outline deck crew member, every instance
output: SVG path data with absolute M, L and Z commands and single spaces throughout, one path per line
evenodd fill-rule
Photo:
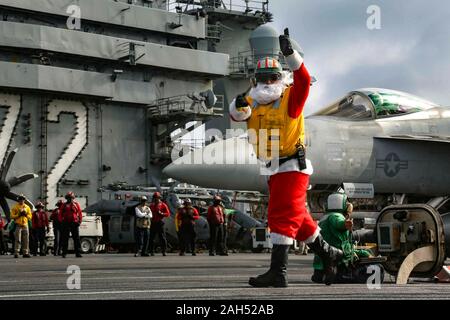
M 193 207 L 190 199 L 184 199 L 183 206 L 178 209 L 177 216 L 177 220 L 180 224 L 179 228 L 180 244 L 180 251 L 179 255 L 184 257 L 186 250 L 187 246 L 190 244 L 191 251 L 193 256 L 196 256 L 195 244 L 196 240 L 195 221 L 199 219 L 199 214 L 196 208 Z
M 75 200 L 75 194 L 72 192 L 68 192 L 65 197 L 66 202 L 62 204 L 60 208 L 59 213 L 61 217 L 62 227 L 62 257 L 65 258 L 67 254 L 68 250 L 68 244 L 70 233 L 72 236 L 76 257 L 82 257 L 81 252 L 81 248 L 79 232 L 79 228 L 82 222 L 82 212 L 80 204 Z
M 207 219 L 209 226 L 210 233 L 209 246 L 209 255 L 213 257 L 216 253 L 221 255 L 225 255 L 224 235 L 225 217 L 224 210 L 221 204 L 221 200 L 220 196 L 215 195 L 213 199 L 213 204 L 208 209 L 207 215 Z
M 148 200 L 146 196 L 141 196 L 139 205 L 135 208 L 136 222 L 136 246 L 135 257 L 139 256 L 139 252 L 141 252 L 141 256 L 149 256 L 148 252 L 148 248 L 149 232 L 151 224 L 152 213 L 151 209 L 147 205 L 147 200 Z
M 61 217 L 59 213 L 61 207 L 63 203 L 63 200 L 58 200 L 58 201 L 55 205 L 55 210 L 54 208 L 50 216 L 50 221 L 52 221 L 53 231 L 54 236 L 53 253 L 54 256 L 61 255 L 61 242 L 62 222 Z
M 22 247 L 22 253 L 24 258 L 30 258 L 29 251 L 29 222 L 32 218 L 32 212 L 29 206 L 25 204 L 25 196 L 21 195 L 18 198 L 18 202 L 11 210 L 11 219 L 15 220 L 14 221 L 15 227 L 14 239 L 15 237 L 14 257 L 18 259 L 20 250 Z
M 152 197 L 152 202 L 150 206 L 152 213 L 152 217 L 150 230 L 149 249 L 151 255 L 154 256 L 154 240 L 157 234 L 158 235 L 160 244 L 161 245 L 162 255 L 166 257 L 167 243 L 166 236 L 164 228 L 164 219 L 170 216 L 170 211 L 168 207 L 161 199 L 161 195 L 159 192 L 155 192 Z
M 6 228 L 6 220 L 0 215 L 0 255 L 8 254 L 7 253 L 7 252 L 4 241 L 4 228 Z
M 33 245 L 33 255 L 36 256 L 39 247 L 40 256 L 46 256 L 46 234 L 49 230 L 49 223 L 47 213 L 44 209 L 44 206 L 42 202 L 38 202 L 35 207 L 36 209 L 32 215 L 32 230 L 34 242 Z
M 282 78 L 282 70 L 280 62 L 270 56 L 259 60 L 256 66 L 255 79 L 256 84 L 247 95 L 240 95 L 230 104 L 230 115 L 234 121 L 246 121 L 249 131 L 249 137 L 260 160 L 267 163 L 269 180 L 269 192 L 268 221 L 273 245 L 270 269 L 261 276 L 249 278 L 249 284 L 255 287 L 288 287 L 287 273 L 288 255 L 289 249 L 295 239 L 306 242 L 324 261 L 327 278 L 325 283 L 330 284 L 335 274 L 335 261 L 341 258 L 342 251 L 328 245 L 320 235 L 317 223 L 313 220 L 306 207 L 306 194 L 309 183 L 309 176 L 312 172 L 312 167 L 305 155 L 304 138 L 305 134 L 304 129 L 303 109 L 309 93 L 311 78 L 303 62 L 302 56 L 292 48 L 287 28 L 284 35 L 279 36 L 280 47 L 287 63 L 293 74 L 293 85 L 287 85 Z
M 366 283 L 372 272 L 368 272 L 370 264 L 361 264 L 359 259 L 371 257 L 372 253 L 368 250 L 355 248 L 352 242 L 352 231 L 353 223 L 351 216 L 353 210 L 353 206 L 348 200 L 346 194 L 336 193 L 330 195 L 327 200 L 326 215 L 319 224 L 323 238 L 331 245 L 341 249 L 343 252 L 343 257 L 337 267 L 337 272 L 335 280 L 336 283 Z M 323 263 L 320 257 L 315 255 L 313 264 L 314 272 L 311 280 L 316 283 L 322 283 L 324 280 L 324 268 Z M 381 274 L 384 275 L 384 268 L 379 264 L 376 265 L 380 270 Z

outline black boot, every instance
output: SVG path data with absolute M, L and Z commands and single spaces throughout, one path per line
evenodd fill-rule
M 259 276 L 255 277 L 251 277 L 249 280 L 249 284 L 254 287 L 288 287 L 287 273 L 288 255 L 290 245 L 273 245 L 272 253 L 271 258 L 271 265 L 269 271 Z
M 343 255 L 342 250 L 336 248 L 328 244 L 323 238 L 320 233 L 316 238 L 314 242 L 308 244 L 309 248 L 313 250 L 315 254 L 319 256 L 323 262 L 325 275 L 324 280 L 325 285 L 331 285 L 334 281 L 337 272 L 336 267 L 337 263 L 342 259 Z
M 311 278 L 311 281 L 315 283 L 323 283 L 324 273 L 324 272 L 325 271 L 321 270 L 314 269 L 314 272 Z

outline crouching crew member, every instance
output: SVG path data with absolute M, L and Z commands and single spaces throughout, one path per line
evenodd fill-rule
M 150 206 L 152 213 L 152 217 L 150 231 L 149 250 L 151 255 L 154 256 L 154 240 L 157 234 L 158 235 L 160 244 L 161 245 L 162 255 L 166 257 L 166 253 L 167 243 L 166 236 L 164 228 L 164 218 L 169 217 L 170 213 L 168 206 L 161 200 L 161 195 L 159 192 L 155 192 L 152 198 L 152 202 Z
M 338 263 L 335 283 L 366 283 L 373 272 L 368 272 L 368 268 L 371 264 L 362 264 L 358 259 L 371 257 L 372 253 L 369 250 L 355 249 L 351 240 L 353 223 L 351 216 L 353 209 L 352 205 L 348 200 L 345 194 L 336 193 L 329 196 L 327 202 L 326 216 L 319 224 L 323 238 L 331 245 L 342 250 L 343 254 L 342 260 Z M 311 279 L 314 283 L 323 283 L 325 274 L 322 260 L 317 254 L 314 258 L 314 273 Z M 381 282 L 384 277 L 384 268 L 379 264 L 376 265 L 380 268 Z
M 193 207 L 190 199 L 185 199 L 182 207 L 178 209 L 177 220 L 180 221 L 179 233 L 180 237 L 180 251 L 179 255 L 184 256 L 186 251 L 186 247 L 190 244 L 193 256 L 196 256 L 195 247 L 196 238 L 195 225 L 195 221 L 199 218 L 199 214 L 196 208 Z
M 65 195 L 66 202 L 62 204 L 60 208 L 59 213 L 61 217 L 62 227 L 62 257 L 65 258 L 67 254 L 68 250 L 68 244 L 70 233 L 72 236 L 76 257 L 81 257 L 81 247 L 79 233 L 79 227 L 82 222 L 82 212 L 80 204 L 74 200 L 75 196 L 73 192 L 68 192 L 66 196 Z

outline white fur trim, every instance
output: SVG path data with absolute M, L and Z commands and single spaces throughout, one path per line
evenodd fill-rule
M 245 111 L 238 111 L 236 108 L 236 99 L 234 99 L 231 103 L 229 107 L 229 111 L 232 118 L 236 121 L 246 121 L 251 115 L 251 108 L 249 107 L 247 107 L 243 109 Z
M 270 237 L 271 235 L 271 240 L 272 244 L 281 245 L 292 245 L 294 241 L 294 239 L 280 234 L 271 232 Z
M 303 59 L 299 53 L 295 50 L 294 49 L 294 53 L 289 56 L 285 57 L 285 60 L 289 67 L 291 71 L 295 71 L 299 69 L 303 63 L 304 60 Z
M 319 226 L 318 226 L 316 230 L 313 235 L 309 237 L 304 241 L 306 244 L 311 243 L 313 243 L 319 234 L 321 230 Z
M 299 165 L 297 159 L 292 159 L 282 164 L 281 167 L 274 167 L 275 165 L 272 161 L 271 165 L 273 166 L 268 168 L 269 171 L 270 169 L 272 175 L 279 173 L 297 171 L 308 175 L 312 175 L 314 171 L 313 168 L 311 161 L 308 159 L 306 159 L 307 168 L 303 170 L 300 171 Z
M 294 82 L 293 76 L 293 72 L 289 71 L 282 71 L 282 78 L 281 80 L 286 87 L 287 87 L 293 84 Z

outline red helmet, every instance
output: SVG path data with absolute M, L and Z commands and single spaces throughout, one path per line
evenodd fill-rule
M 58 208 L 65 202 L 63 200 L 59 199 L 56 204 L 55 207 L 59 207 Z
M 73 199 L 75 198 L 75 196 L 74 192 L 71 191 L 67 193 L 65 197 L 65 198 L 69 198 L 69 197 Z
M 161 198 L 161 196 L 160 192 L 156 192 L 153 194 L 153 198 Z
M 43 203 L 41 202 L 37 202 L 35 206 L 37 208 L 44 208 L 45 207 Z

